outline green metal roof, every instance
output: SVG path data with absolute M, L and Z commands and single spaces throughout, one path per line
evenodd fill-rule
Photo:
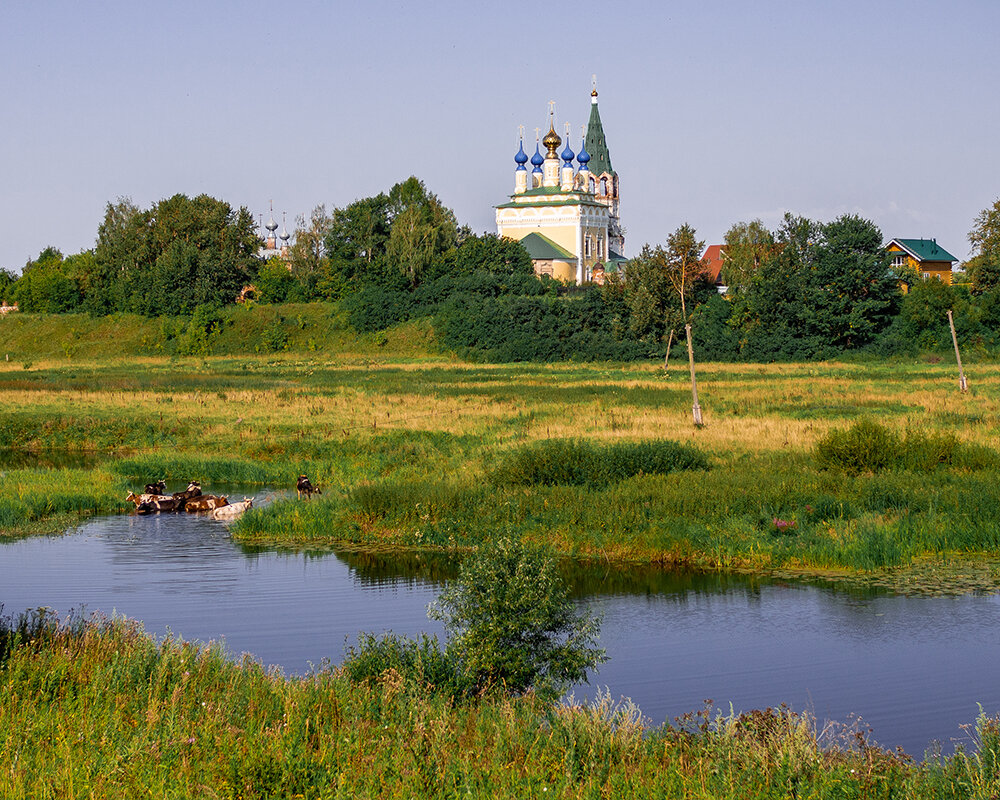
M 544 259 L 566 259 L 575 260 L 577 257 L 547 237 L 537 232 L 533 232 L 519 240 L 533 260 Z
M 585 147 L 591 158 L 588 167 L 591 172 L 598 176 L 604 173 L 613 174 L 610 156 L 597 104 L 595 101 L 591 107 L 591 112 L 585 140 Z
M 597 201 L 590 195 L 577 192 L 563 192 L 562 194 L 569 195 L 568 199 L 557 199 L 541 196 L 531 202 L 515 201 L 500 204 L 495 208 L 522 208 L 556 206 L 571 206 L 582 205 L 598 207 L 605 205 Z M 528 192 L 514 197 L 526 197 Z
M 569 192 L 562 190 L 560 186 L 543 186 L 526 190 L 526 191 L 522 193 L 525 196 L 531 196 L 548 195 L 572 193 L 572 189 Z
M 956 262 L 958 259 L 938 245 L 935 239 L 897 239 L 892 240 L 891 244 L 895 243 L 919 261 Z

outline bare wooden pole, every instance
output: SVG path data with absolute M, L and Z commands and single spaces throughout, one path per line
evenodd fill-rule
M 691 331 L 691 324 L 685 324 L 690 370 L 693 401 L 693 408 L 692 406 L 694 424 L 699 427 L 703 425 L 702 414 L 701 408 L 698 401 L 697 386 L 694 361 Z
M 949 309 L 947 313 L 958 366 L 959 369 L 960 387 L 961 392 L 966 392 L 968 388 L 967 380 L 964 374 L 953 318 L 953 312 Z
M 664 370 L 667 371 L 668 363 L 674 332 L 672 328 L 669 333 L 668 341 L 666 351 L 664 363 Z

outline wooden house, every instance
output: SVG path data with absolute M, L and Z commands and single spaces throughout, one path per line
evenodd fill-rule
M 908 268 L 913 270 L 924 280 L 939 280 L 948 285 L 952 284 L 952 266 L 959 260 L 937 244 L 936 239 L 924 239 L 894 239 L 885 246 L 892 257 L 892 266 L 898 275 Z

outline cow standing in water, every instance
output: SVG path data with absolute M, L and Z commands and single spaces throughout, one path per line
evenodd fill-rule
M 297 490 L 299 499 L 302 499 L 304 494 L 306 499 L 310 499 L 312 494 L 320 494 L 321 492 L 319 488 L 313 486 L 306 475 L 299 475 L 297 482 Z

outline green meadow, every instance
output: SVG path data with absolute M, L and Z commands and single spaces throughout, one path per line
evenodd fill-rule
M 706 569 L 816 574 L 893 583 L 920 590 L 932 565 L 960 565 L 961 580 L 937 571 L 950 591 L 992 588 L 998 581 L 991 559 L 1000 545 L 1000 400 L 1000 366 L 970 361 L 971 392 L 959 393 L 954 364 L 869 362 L 699 365 L 699 389 L 706 425 L 693 427 L 687 364 L 479 364 L 457 361 L 434 351 L 432 332 L 417 324 L 402 326 L 380 340 L 347 335 L 325 306 L 268 309 L 297 330 L 296 314 L 331 320 L 322 348 L 199 356 L 142 354 L 126 318 L 121 337 L 81 333 L 79 354 L 24 353 L 27 327 L 49 349 L 37 326 L 54 318 L 28 316 L 0 321 L 0 349 L 23 350 L 0 365 L 0 528 L 6 536 L 58 531 L 91 514 L 128 511 L 125 493 L 155 479 L 265 485 L 292 491 L 297 474 L 306 473 L 323 492 L 308 503 L 287 497 L 247 515 L 233 528 L 234 537 L 250 543 L 287 546 L 460 550 L 503 535 L 548 544 L 567 557 L 631 564 L 682 565 Z M 866 446 L 887 456 L 867 461 Z M 304 340 L 319 329 L 311 324 L 301 330 Z M 120 343 L 123 353 L 111 355 L 109 341 Z

